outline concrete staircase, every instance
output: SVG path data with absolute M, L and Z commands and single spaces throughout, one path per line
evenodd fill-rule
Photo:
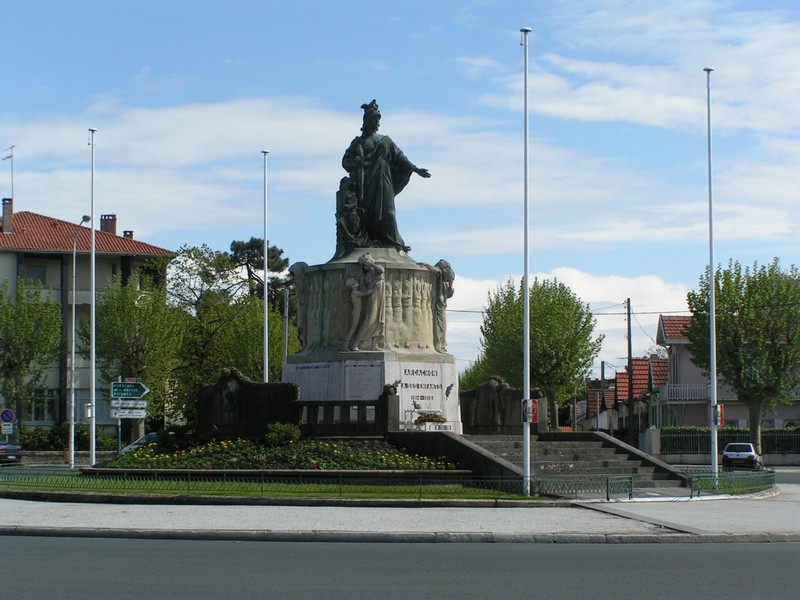
M 623 443 L 601 434 L 563 433 L 550 432 L 539 435 L 531 435 L 530 453 L 531 477 L 545 479 L 564 479 L 578 477 L 632 476 L 635 488 L 683 487 L 687 481 L 668 465 Z M 523 444 L 521 436 L 497 435 L 465 435 L 466 439 L 521 469 L 523 464 Z

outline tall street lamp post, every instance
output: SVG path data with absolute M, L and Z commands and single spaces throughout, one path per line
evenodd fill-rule
M 91 275 L 90 324 L 90 379 L 89 383 L 90 389 L 89 416 L 90 466 L 94 466 L 96 462 L 96 339 L 96 242 L 95 219 L 95 134 L 98 130 L 90 127 L 91 163 L 91 208 L 90 212 L 91 226 L 91 266 L 90 271 Z
M 524 27 L 519 30 L 522 34 L 522 44 L 524 51 L 524 212 L 524 264 L 523 289 L 523 423 L 523 495 L 530 496 L 530 423 L 524 409 L 532 401 L 530 397 L 530 299 L 529 276 L 529 219 L 528 196 L 529 181 L 528 164 L 528 131 L 529 127 L 528 118 L 528 34 L 533 30 L 528 27 Z
M 76 225 L 73 243 L 72 272 L 72 298 L 71 317 L 72 321 L 71 330 L 70 382 L 69 411 L 69 438 L 68 442 L 69 448 L 69 464 L 70 468 L 74 468 L 75 464 L 75 390 L 76 386 L 75 369 L 76 323 L 76 288 L 77 240 L 81 226 L 92 219 L 89 215 L 83 215 L 81 221 Z
M 713 225 L 712 192 L 711 129 L 710 80 L 710 75 L 714 68 L 704 68 L 707 81 L 707 161 L 708 171 L 708 192 L 709 268 L 708 272 L 709 282 L 709 325 L 710 347 L 710 394 L 711 416 L 710 424 L 711 466 L 713 479 L 715 488 L 718 469 L 718 438 L 717 434 L 718 416 L 717 391 L 717 369 L 715 301 L 715 291 L 716 283 L 713 254 Z
M 268 215 L 267 192 L 267 160 L 268 150 L 262 150 L 263 158 L 263 246 L 264 271 L 263 292 L 263 308 L 264 312 L 263 317 L 264 322 L 263 341 L 264 348 L 263 369 L 263 380 L 266 384 L 269 380 L 268 368 L 269 364 L 268 339 L 268 237 Z

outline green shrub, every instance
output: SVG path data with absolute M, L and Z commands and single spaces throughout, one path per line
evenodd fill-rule
M 40 426 L 36 427 L 31 427 L 24 424 L 20 424 L 20 443 L 25 450 L 36 451 L 51 450 L 49 436 L 49 428 Z
M 45 426 L 28 426 L 21 423 L 20 430 L 20 438 L 23 449 L 31 451 L 60 451 L 68 447 L 69 431 L 69 422 L 62 422 L 51 427 Z M 75 423 L 75 450 L 89 451 L 89 426 L 84 423 Z M 97 427 L 96 434 L 96 450 L 116 450 L 117 446 L 116 438 L 104 434 L 101 429 Z
M 264 442 L 267 447 L 276 447 L 291 444 L 299 440 L 301 436 L 301 431 L 298 425 L 284 423 L 276 423 L 267 425 L 267 432 L 264 437 Z

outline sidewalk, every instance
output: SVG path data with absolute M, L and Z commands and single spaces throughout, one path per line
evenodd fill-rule
M 443 505 L 434 501 L 415 507 L 359 506 L 249 506 L 127 504 L 100 504 L 0 499 L 0 535 L 20 535 L 271 541 L 406 542 L 662 543 L 667 542 L 800 542 L 800 484 L 779 484 L 773 492 L 737 497 L 708 496 L 698 499 L 664 497 L 630 501 L 553 503 L 531 506 Z

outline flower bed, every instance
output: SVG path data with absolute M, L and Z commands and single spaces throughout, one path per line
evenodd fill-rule
M 393 470 L 451 470 L 457 467 L 442 457 L 434 459 L 416 454 L 411 455 L 383 441 L 367 440 L 306 440 L 292 441 L 285 445 L 275 446 L 241 439 L 213 442 L 182 450 L 162 451 L 154 443 L 118 457 L 102 466 L 110 468 L 131 469 L 250 469 Z

